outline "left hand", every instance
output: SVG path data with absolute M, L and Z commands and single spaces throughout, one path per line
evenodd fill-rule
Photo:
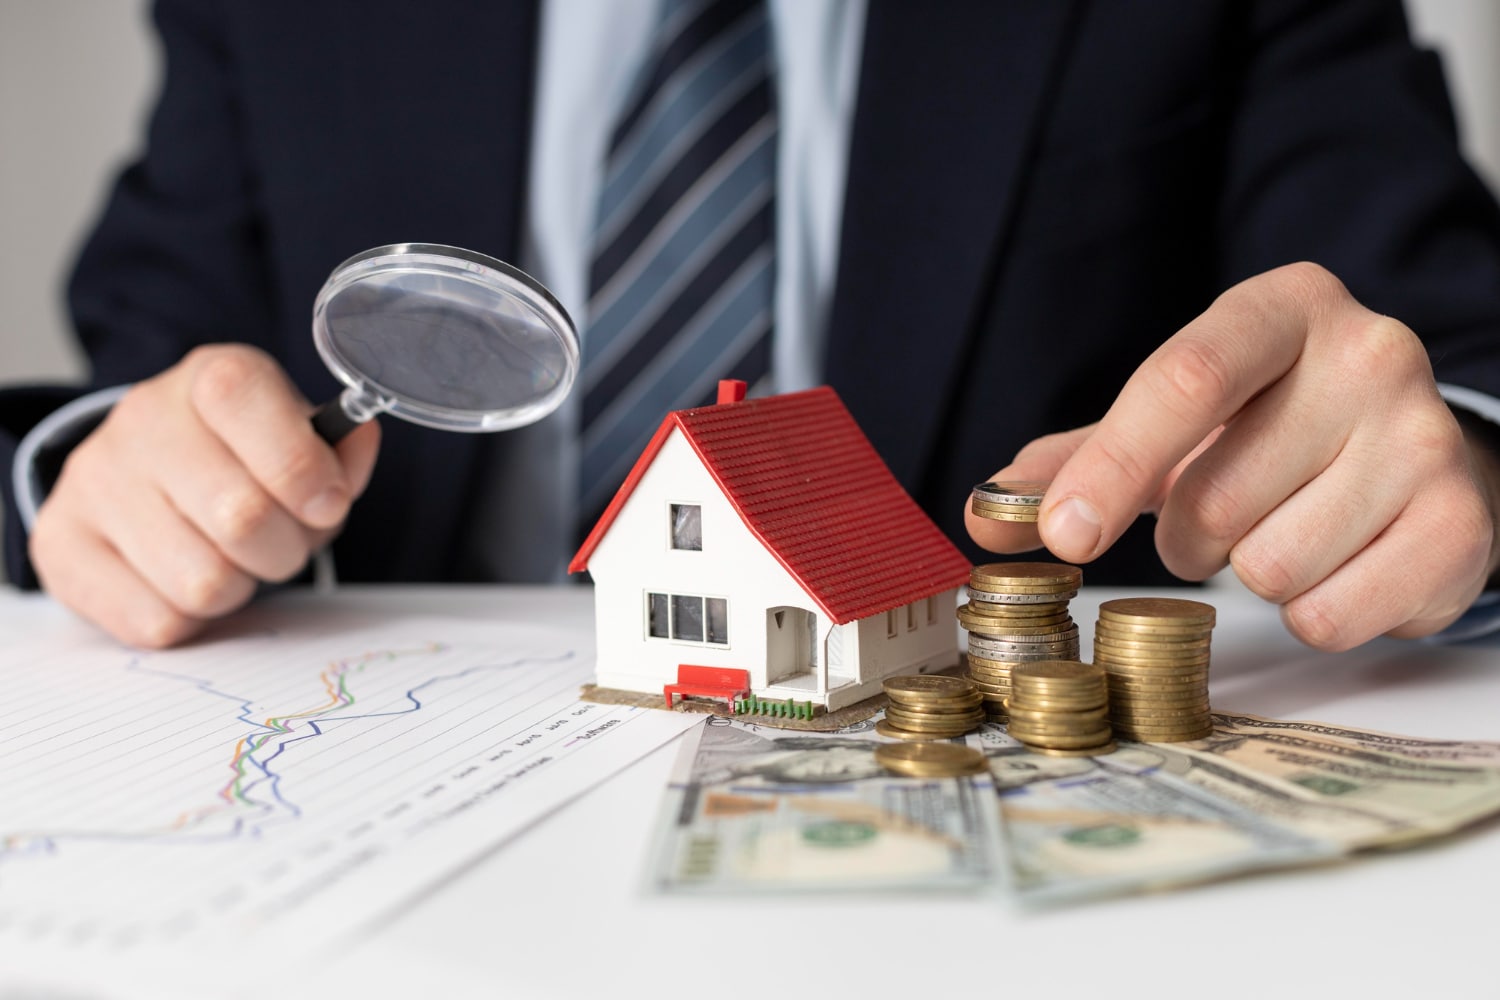
M 1061 559 L 1084 564 L 1104 553 L 1142 511 L 1157 513 L 1156 545 L 1167 569 L 1187 580 L 1203 580 L 1228 564 L 1250 590 L 1277 605 L 1290 632 L 1313 648 L 1348 649 L 1380 634 L 1414 638 L 1446 627 L 1471 604 L 1497 566 L 1495 521 L 1500 473 L 1496 458 L 1468 440 L 1437 390 L 1424 346 L 1406 326 L 1364 308 L 1326 269 L 1298 263 L 1257 276 L 1228 290 L 1139 366 L 1100 423 L 1035 440 L 992 479 L 1052 481 L 1035 526 L 966 517 L 970 536 L 992 552 L 1015 552 L 1043 544 Z

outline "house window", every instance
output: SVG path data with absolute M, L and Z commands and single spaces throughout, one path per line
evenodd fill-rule
M 702 551 L 702 526 L 701 505 L 693 504 L 674 504 L 670 504 L 671 536 L 671 548 L 675 550 Z
M 650 593 L 648 597 L 648 636 L 655 638 L 668 638 L 670 634 L 668 602 L 668 595 L 657 593 Z
M 895 609 L 890 609 L 885 612 L 887 638 L 895 638 L 897 634 L 897 614 Z
M 656 593 L 647 593 L 647 637 L 685 642 L 724 645 L 729 643 L 728 628 L 727 599 L 722 598 Z
M 673 639 L 701 643 L 704 639 L 704 625 L 703 598 L 694 596 L 671 595 L 671 630 Z
M 905 606 L 906 618 L 906 627 L 907 631 L 915 631 L 917 627 L 917 611 L 915 602 L 909 604 Z
M 705 598 L 705 617 L 707 642 L 717 644 L 728 644 L 727 600 L 723 598 Z
M 937 599 L 935 595 L 926 598 L 926 620 L 928 625 L 935 625 L 937 622 Z

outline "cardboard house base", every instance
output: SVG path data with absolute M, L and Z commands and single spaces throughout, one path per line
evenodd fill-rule
M 669 413 L 570 565 L 572 572 L 588 570 L 594 579 L 597 656 L 596 690 L 648 695 L 661 707 L 679 697 L 791 724 L 840 715 L 858 705 L 866 718 L 883 707 L 882 682 L 891 675 L 951 671 L 959 662 L 955 616 L 959 588 L 968 580 L 969 563 L 901 487 L 830 387 L 754 400 L 743 399 L 744 383 L 721 383 L 719 404 Z

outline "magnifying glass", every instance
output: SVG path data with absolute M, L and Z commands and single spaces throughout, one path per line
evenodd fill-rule
M 442 245 L 411 243 L 378 247 L 353 256 L 336 267 L 315 299 L 313 325 L 316 348 L 328 367 L 347 388 L 313 414 L 312 424 L 323 439 L 333 444 L 360 424 L 384 412 L 427 427 L 464 432 L 500 431 L 533 423 L 555 410 L 569 392 L 579 369 L 577 330 L 567 312 L 541 283 L 506 263 L 469 250 Z

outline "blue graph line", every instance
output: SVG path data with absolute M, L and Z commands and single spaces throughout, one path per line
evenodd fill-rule
M 168 840 L 185 844 L 214 845 L 245 838 L 258 838 L 269 822 L 285 809 L 284 820 L 301 819 L 304 809 L 281 793 L 283 775 L 270 766 L 294 744 L 328 734 L 325 726 L 331 722 L 349 722 L 414 714 L 425 706 L 418 693 L 446 681 L 458 680 L 477 673 L 512 669 L 538 663 L 562 664 L 577 657 L 573 650 L 543 659 L 524 657 L 509 661 L 472 666 L 456 672 L 434 676 L 406 690 L 403 696 L 408 706 L 392 711 L 362 713 L 301 720 L 310 732 L 294 732 L 290 726 L 269 725 L 256 720 L 252 715 L 255 699 L 219 689 L 212 680 L 146 666 L 140 656 L 132 657 L 123 668 L 126 672 L 147 674 L 191 685 L 197 691 L 238 704 L 234 718 L 251 728 L 241 739 L 251 741 L 268 733 L 281 733 L 283 738 L 275 741 L 274 750 L 262 760 L 259 755 L 265 746 L 255 748 L 241 757 L 261 775 L 243 787 L 241 795 L 267 785 L 273 802 L 252 802 L 247 798 L 240 804 L 253 810 L 253 815 L 234 815 L 227 830 L 210 834 L 183 830 L 121 833 L 94 831 L 53 831 L 45 835 L 29 836 L 17 847 L 0 845 L 0 863 L 40 854 L 55 855 L 61 840 L 122 843 Z M 440 652 L 445 647 L 435 646 L 429 651 Z

